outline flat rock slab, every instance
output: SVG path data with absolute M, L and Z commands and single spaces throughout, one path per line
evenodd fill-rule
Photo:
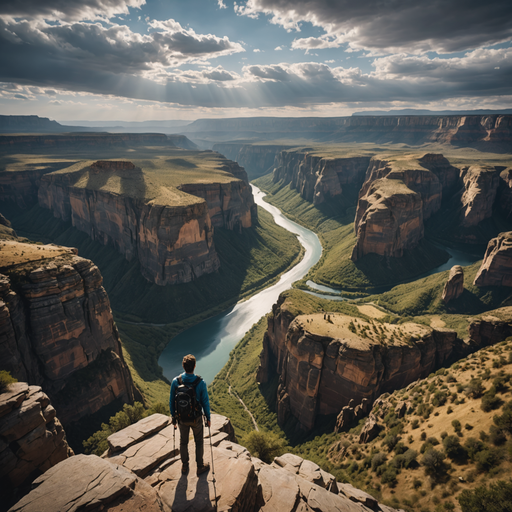
M 260 510 L 263 512 L 293 512 L 297 503 L 300 498 L 299 486 L 295 477 L 288 472 L 276 469 L 269 466 L 263 466 L 258 473 L 258 479 L 261 486 L 264 503 Z
M 214 447 L 212 451 L 205 446 L 204 461 L 212 466 L 211 454 L 213 450 L 215 477 L 215 486 L 213 480 L 213 470 L 198 476 L 196 475 L 195 458 L 193 443 L 189 446 L 191 463 L 189 472 L 186 476 L 181 473 L 181 462 L 176 462 L 157 476 L 157 481 L 153 480 L 152 483 L 158 491 L 163 503 L 175 512 L 207 512 L 215 510 L 215 498 L 217 498 L 217 512 L 225 511 L 244 512 L 253 509 L 257 491 L 257 479 L 252 462 L 246 450 L 232 450 L 232 443 L 222 442 L 219 447 Z
M 22 382 L 18 382 L 9 385 L 6 391 L 0 395 L 0 417 L 1 417 L 10 412 L 15 408 L 19 407 L 29 392 L 29 387 L 27 383 Z
M 168 426 L 170 419 L 168 416 L 161 414 L 153 414 L 122 430 L 115 433 L 108 437 L 109 450 L 113 453 L 114 452 L 121 451 L 137 443 Z
M 340 493 L 355 502 L 359 502 L 375 511 L 378 505 L 378 501 L 374 497 L 367 493 L 361 490 L 356 488 L 349 484 L 342 483 L 338 483 L 337 485 Z
M 108 458 L 110 461 L 121 465 L 132 471 L 137 475 L 143 478 L 154 468 L 164 461 L 177 455 L 179 451 L 179 429 L 175 431 L 174 426 L 171 424 L 156 434 L 130 447 L 122 453 Z
M 8 512 L 73 512 L 83 510 L 117 510 L 132 511 L 141 510 L 140 505 L 147 503 L 145 510 L 153 512 L 167 510 L 162 505 L 156 493 L 153 489 L 124 468 L 93 455 L 77 455 L 66 460 L 50 469 L 33 482 L 34 489 L 14 506 Z M 121 500 L 123 507 L 119 507 Z

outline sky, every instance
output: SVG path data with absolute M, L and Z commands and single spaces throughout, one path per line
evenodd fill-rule
M 0 0 L 0 115 L 37 115 L 63 122 L 74 120 L 191 120 L 199 118 L 257 116 L 345 116 L 357 111 L 414 108 L 436 110 L 493 109 L 512 108 L 512 4 L 511 0 L 236 0 Z

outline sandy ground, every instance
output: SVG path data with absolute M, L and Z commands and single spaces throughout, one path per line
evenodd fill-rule
M 436 328 L 443 328 L 447 325 L 446 324 L 441 318 L 439 315 L 434 315 L 430 317 L 430 323 L 431 327 Z
M 72 249 L 50 245 L 40 245 L 23 243 L 7 240 L 0 240 L 0 267 L 6 267 L 46 259 L 65 254 L 71 253 Z
M 339 313 L 317 313 L 315 314 L 298 316 L 296 320 L 299 322 L 303 329 L 311 333 L 336 339 L 340 339 L 351 344 L 355 347 L 361 347 L 376 343 L 381 344 L 405 344 L 409 342 L 412 336 L 418 338 L 430 332 L 429 328 L 415 323 L 393 324 L 374 322 L 373 321 L 367 322 L 359 318 L 353 317 Z
M 386 314 L 386 313 L 372 305 L 360 305 L 362 306 L 357 306 L 358 310 L 363 314 L 371 318 L 382 318 L 387 315 Z

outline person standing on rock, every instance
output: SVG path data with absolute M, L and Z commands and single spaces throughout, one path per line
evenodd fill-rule
M 179 424 L 180 434 L 180 453 L 182 464 L 182 473 L 187 474 L 189 470 L 189 456 L 188 447 L 190 428 L 194 436 L 196 453 L 197 475 L 207 472 L 210 467 L 209 463 L 204 463 L 203 458 L 204 449 L 202 416 L 206 416 L 206 426 L 211 427 L 211 421 L 209 399 L 206 384 L 202 378 L 194 374 L 196 363 L 195 357 L 190 354 L 184 357 L 182 364 L 185 372 L 173 379 L 170 394 L 170 409 L 173 423 L 175 430 Z

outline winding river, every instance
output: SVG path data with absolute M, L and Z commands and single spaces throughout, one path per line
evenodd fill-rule
M 322 249 L 320 242 L 316 234 L 286 218 L 277 208 L 267 203 L 263 199 L 265 193 L 251 184 L 256 204 L 272 214 L 276 223 L 280 226 L 297 235 L 300 242 L 305 250 L 303 260 L 283 275 L 277 283 L 265 289 L 243 302 L 238 303 L 232 308 L 216 316 L 206 320 L 184 331 L 174 338 L 165 348 L 158 361 L 163 370 L 164 375 L 170 380 L 182 371 L 181 362 L 184 355 L 191 353 L 196 356 L 198 372 L 208 384 L 228 361 L 230 352 L 256 321 L 269 312 L 281 293 L 291 287 L 292 283 L 303 277 L 313 265 L 317 263 L 321 255 Z
M 278 225 L 297 235 L 300 242 L 305 250 L 304 258 L 295 267 L 283 274 L 277 283 L 265 289 L 243 302 L 216 316 L 206 320 L 180 333 L 165 348 L 158 361 L 166 377 L 171 380 L 182 371 L 181 362 L 184 355 L 191 353 L 196 356 L 198 372 L 209 384 L 227 362 L 231 351 L 256 321 L 269 312 L 281 293 L 291 287 L 292 283 L 300 279 L 308 273 L 309 269 L 319 261 L 322 250 L 320 242 L 315 233 L 286 218 L 278 209 L 262 200 L 265 194 L 255 186 L 251 184 L 256 204 L 271 213 Z M 422 277 L 446 270 L 455 265 L 468 265 L 482 258 L 459 251 L 443 247 L 450 255 L 448 262 L 418 277 Z M 340 293 L 338 290 L 309 281 L 308 285 L 319 292 Z M 345 300 L 341 297 L 325 295 L 321 293 L 309 292 L 319 297 L 334 300 Z

